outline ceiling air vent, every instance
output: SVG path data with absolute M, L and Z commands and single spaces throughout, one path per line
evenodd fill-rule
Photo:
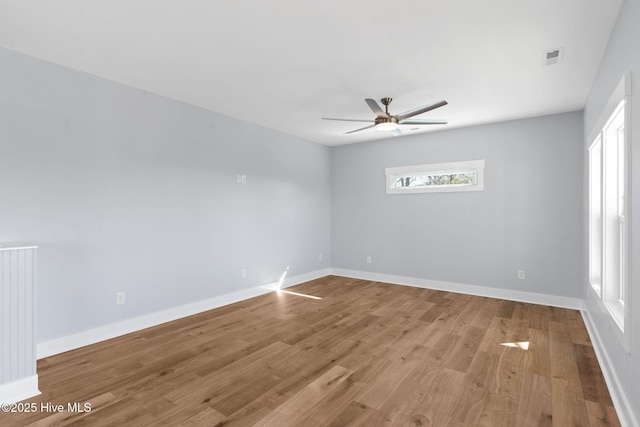
M 544 52 L 544 65 L 547 66 L 556 64 L 560 63 L 563 55 L 563 48 L 559 48 L 557 49 L 552 50 Z

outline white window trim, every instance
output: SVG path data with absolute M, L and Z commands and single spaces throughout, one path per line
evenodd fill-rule
M 444 192 L 479 191 L 484 191 L 484 174 L 485 160 L 474 160 L 472 161 L 466 161 L 442 163 L 418 165 L 385 168 L 386 182 L 386 194 L 402 194 L 421 193 Z M 399 175 L 407 175 L 424 173 L 449 172 L 453 173 L 473 169 L 477 170 L 477 182 L 473 185 L 447 185 L 423 187 L 395 188 L 392 186 Z
M 588 280 L 587 286 L 590 294 L 597 303 L 601 311 L 610 321 L 610 329 L 622 344 L 626 351 L 630 353 L 631 345 L 631 305 L 632 299 L 630 281 L 630 270 L 628 260 L 632 259 L 632 250 L 629 237 L 630 233 L 629 227 L 632 213 L 629 208 L 631 204 L 630 178 L 631 174 L 631 73 L 626 73 L 618 84 L 589 135 L 589 153 L 600 138 L 611 117 L 621 102 L 625 103 L 624 120 L 625 124 L 624 133 L 624 140 L 626 156 L 625 172 L 626 202 L 625 222 L 627 226 L 623 237 L 626 241 L 626 254 L 622 255 L 627 259 L 627 267 L 624 271 L 622 280 L 626 281 L 625 294 L 625 304 L 612 304 L 606 301 L 606 290 L 603 285 L 599 291 Z M 591 206 L 588 206 L 588 222 L 591 221 Z M 591 261 L 591 245 L 589 239 L 589 265 Z M 601 274 L 605 274 L 605 265 L 601 269 Z M 592 226 L 588 223 L 589 231 Z M 588 178 L 592 179 L 589 173 Z

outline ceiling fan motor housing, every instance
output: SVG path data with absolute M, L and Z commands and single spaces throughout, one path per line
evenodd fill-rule
M 377 125 L 383 123 L 393 123 L 398 124 L 398 120 L 396 116 L 390 116 L 386 117 L 379 117 L 375 119 L 375 124 Z

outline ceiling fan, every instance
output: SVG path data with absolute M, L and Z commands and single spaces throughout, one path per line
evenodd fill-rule
M 375 120 L 355 119 L 323 118 L 323 120 L 348 121 L 359 122 L 371 122 L 372 124 L 361 128 L 346 132 L 345 134 L 349 134 L 375 127 L 380 131 L 395 131 L 394 134 L 399 134 L 398 125 L 421 125 L 448 124 L 446 120 L 425 119 L 421 120 L 409 119 L 412 117 L 443 106 L 448 104 L 443 100 L 430 105 L 423 106 L 403 113 L 398 115 L 391 115 L 388 110 L 389 105 L 393 98 L 385 97 L 380 100 L 385 107 L 384 112 L 375 100 L 368 98 L 365 101 L 376 116 Z

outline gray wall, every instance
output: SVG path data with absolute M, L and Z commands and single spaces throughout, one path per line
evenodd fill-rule
M 631 308 L 631 320 L 630 324 L 631 344 L 630 353 L 627 353 L 611 330 L 612 325 L 596 304 L 588 290 L 588 263 L 586 251 L 584 256 L 583 279 L 583 286 L 587 309 L 603 342 L 611 367 L 630 401 L 630 409 L 635 415 L 636 420 L 640 421 L 640 264 L 639 259 L 640 249 L 640 50 L 637 42 L 640 38 L 640 2 L 626 0 L 623 5 L 584 110 L 584 134 L 588 136 L 623 74 L 630 71 L 632 75 L 631 116 L 631 168 L 630 267 L 631 278 L 629 286 Z M 586 224 L 587 204 L 584 210 L 585 217 L 584 238 L 586 243 L 588 234 Z M 589 143 L 585 138 L 583 149 L 585 154 Z M 584 194 L 587 195 L 587 182 L 585 178 Z
M 439 132 L 333 148 L 331 154 L 332 240 L 332 267 L 571 297 L 581 297 L 582 237 L 582 114 L 576 112 Z M 479 192 L 435 193 L 385 195 L 385 167 L 472 160 L 485 159 L 485 191 Z M 517 280 L 517 272 L 521 269 L 526 271 L 526 280 Z M 372 256 L 372 264 L 366 264 L 366 256 Z
M 306 141 L 5 50 L 0 50 L 0 240 L 30 241 L 39 245 L 37 299 L 37 322 L 38 342 L 44 341 L 164 309 L 275 281 L 289 265 L 289 277 L 330 266 L 329 148 Z M 115 306 L 115 292 L 126 291 L 127 303 Z M 247 174 L 248 185 L 236 185 L 236 174 Z M 247 279 L 241 279 L 241 268 L 248 269 Z

